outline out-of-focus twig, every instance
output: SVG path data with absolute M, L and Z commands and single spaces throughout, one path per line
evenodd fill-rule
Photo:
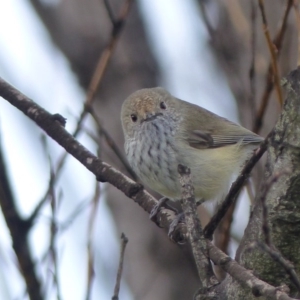
M 205 3 L 205 1 L 198 1 L 199 7 L 200 5 L 200 10 L 202 17 L 203 20 L 208 31 L 210 36 L 213 37 L 215 33 L 215 31 L 210 22 L 208 18 L 208 16 L 206 12 Z
M 88 243 L 87 247 L 88 253 L 88 262 L 87 283 L 87 288 L 86 295 L 85 299 L 87 300 L 91 299 L 91 295 L 92 285 L 95 273 L 94 272 L 94 255 L 92 247 L 93 245 L 93 232 L 94 226 L 96 219 L 100 197 L 100 183 L 96 182 L 95 191 L 95 193 L 93 199 L 93 204 L 91 208 L 91 214 L 89 219 L 88 228 Z
M 125 249 L 128 242 L 128 238 L 126 237 L 124 233 L 122 233 L 121 236 L 121 242 L 122 240 L 120 254 L 119 265 L 117 274 L 115 287 L 114 290 L 114 294 L 112 298 L 112 300 L 118 300 L 119 298 L 119 294 L 121 281 L 123 268 L 124 260 Z
M 54 283 L 56 287 L 56 296 L 58 300 L 62 300 L 60 289 L 60 284 L 58 276 L 58 260 L 56 248 L 56 240 L 58 227 L 57 225 L 57 221 L 56 214 L 57 216 L 58 203 L 54 187 L 54 185 L 52 185 L 50 190 L 51 204 L 52 213 L 50 229 L 50 238 L 49 253 L 50 253 L 53 266 L 53 277 Z M 52 165 L 50 160 L 51 168 L 51 178 L 55 177 Z
M 79 214 L 83 212 L 83 210 L 87 208 L 91 203 L 90 200 L 86 200 L 78 204 L 78 205 L 70 215 L 64 222 L 60 224 L 59 229 L 60 232 L 67 230 L 68 228 L 75 220 L 79 215 Z
M 98 133 L 100 136 L 103 135 L 106 141 L 106 142 L 113 151 L 125 168 L 126 170 L 134 180 L 137 180 L 137 176 L 136 175 L 130 166 L 120 150 L 114 141 L 109 134 L 103 127 L 96 113 L 92 107 L 90 107 L 89 110 L 89 112 L 93 118 L 96 124 Z
M 252 121 L 254 125 L 255 117 L 255 109 L 256 89 L 255 83 L 256 75 L 255 65 L 256 53 L 256 5 L 255 0 L 252 0 L 251 3 L 251 60 L 249 72 L 250 89 L 249 102 L 249 107 L 251 111 Z
M 33 224 L 44 205 L 47 201 L 49 197 L 49 195 L 54 188 L 55 182 L 55 174 L 53 170 L 50 170 L 50 177 L 47 192 L 48 190 L 48 193 L 44 195 L 42 199 L 40 200 L 31 214 L 27 219 L 27 221 L 29 224 Z M 50 164 L 50 169 L 51 167 L 51 159 L 49 155 L 49 151 L 47 143 L 46 135 L 44 134 L 42 134 L 41 139 L 42 145 L 44 149 L 44 153 L 47 153 L 47 159 L 49 160 Z
M 50 257 L 49 264 L 50 264 L 48 269 L 52 271 L 48 274 L 51 274 L 51 280 L 49 277 L 49 283 L 53 281 L 56 288 L 56 297 L 58 300 L 62 299 L 61 295 L 59 278 L 58 271 L 58 261 L 56 247 L 56 241 L 58 228 L 57 217 L 58 206 L 60 202 L 61 197 L 57 198 L 55 188 L 55 174 L 51 157 L 47 142 L 46 136 L 42 134 L 42 144 L 44 151 L 47 155 L 47 159 L 49 163 L 50 174 L 49 187 L 49 196 L 51 207 L 52 214 L 50 224 L 50 236 L 49 247 L 48 251 Z M 28 220 L 32 224 L 35 220 L 35 216 L 37 216 L 44 203 L 49 197 L 44 198 L 37 206 L 34 212 Z M 45 257 L 46 259 L 47 255 L 46 253 Z
M 218 247 L 224 252 L 228 254 L 228 247 L 230 239 L 230 231 L 231 225 L 233 218 L 233 214 L 235 210 L 236 205 L 235 201 L 229 208 L 224 217 L 221 221 L 215 234 L 215 243 L 217 247 Z
M 258 133 L 262 127 L 263 119 L 267 106 L 270 96 L 274 86 L 273 73 L 273 61 L 271 58 L 266 76 L 266 84 L 257 114 L 253 129 L 254 133 Z M 288 0 L 286 8 L 283 16 L 281 25 L 273 41 L 271 49 L 275 51 L 274 46 L 276 49 L 276 55 L 278 59 L 282 45 L 282 44 L 287 25 L 288 16 L 293 2 L 293 0 Z M 269 48 L 270 50 L 270 45 Z
M 273 73 L 275 84 L 275 86 L 277 93 L 278 100 L 281 107 L 282 107 L 283 103 L 282 90 L 281 92 L 280 79 L 279 72 L 277 62 L 277 50 L 271 39 L 266 16 L 265 12 L 264 1 L 262 0 L 258 0 L 261 13 L 262 16 L 263 28 L 267 43 L 269 51 L 270 51 L 271 60 Z

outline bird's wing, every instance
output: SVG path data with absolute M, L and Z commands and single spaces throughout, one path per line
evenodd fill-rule
M 225 135 L 220 135 L 212 134 L 199 130 L 193 130 L 188 138 L 188 142 L 191 147 L 199 149 L 214 148 L 221 147 L 238 143 L 241 143 L 241 145 L 250 144 L 258 144 L 263 141 L 263 138 L 251 132 L 244 134 L 234 134 L 230 132 Z
M 190 146 L 198 149 L 213 148 L 221 147 L 238 143 L 242 145 L 251 144 L 258 144 L 264 140 L 262 137 L 241 126 L 215 114 L 205 109 L 187 102 L 177 99 L 180 104 L 180 110 L 187 116 L 187 119 L 183 118 L 182 126 L 185 130 L 179 131 L 178 137 L 188 142 Z

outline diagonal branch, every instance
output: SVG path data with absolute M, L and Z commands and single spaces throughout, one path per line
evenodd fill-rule
M 206 238 L 211 239 L 215 230 L 222 219 L 228 210 L 231 205 L 236 201 L 238 195 L 244 184 L 248 178 L 252 170 L 255 165 L 265 152 L 267 148 L 267 144 L 268 136 L 262 144 L 261 144 L 259 149 L 246 164 L 241 173 L 234 183 L 232 185 L 225 199 L 221 204 L 217 212 L 206 226 L 204 229 L 204 233 Z

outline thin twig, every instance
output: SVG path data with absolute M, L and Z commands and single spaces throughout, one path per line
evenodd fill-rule
M 215 31 L 214 29 L 210 23 L 210 22 L 207 15 L 205 5 L 205 1 L 198 1 L 200 7 L 200 11 L 202 16 L 202 18 L 205 24 L 209 34 L 213 39 L 214 33 L 215 35 Z
M 47 158 L 50 163 L 50 177 L 48 187 L 47 189 L 49 192 L 43 196 L 44 197 L 40 200 L 31 214 L 27 219 L 27 222 L 31 224 L 33 224 L 44 205 L 47 201 L 49 197 L 49 195 L 54 187 L 56 179 L 55 172 L 51 170 L 51 159 L 49 153 L 50 153 L 48 147 L 47 142 L 46 135 L 43 134 L 41 137 L 42 144 L 44 152 L 45 153 L 47 153 Z
M 269 51 L 270 51 L 272 66 L 274 78 L 276 91 L 277 91 L 277 95 L 280 106 L 282 107 L 283 103 L 283 98 L 281 89 L 279 72 L 277 62 L 277 50 L 271 39 L 268 27 L 267 19 L 266 17 L 264 5 L 264 1 L 262 0 L 258 0 L 261 13 L 262 17 L 264 33 L 266 38 Z
M 224 201 L 222 202 L 220 207 L 217 212 L 206 226 L 204 229 L 204 234 L 206 238 L 211 239 L 214 232 L 220 222 L 224 216 L 231 205 L 233 203 L 236 201 L 237 197 L 245 182 L 248 178 L 253 168 L 258 161 L 267 149 L 268 138 L 271 133 L 268 136 L 260 146 L 260 148 L 254 154 L 244 167 L 240 175 L 232 185 Z
M 279 50 L 281 50 L 284 36 L 284 35 L 286 31 L 287 25 L 288 16 L 292 6 L 293 0 L 287 0 L 286 8 L 285 9 L 282 19 L 282 23 L 279 29 L 279 30 L 275 36 L 273 43 L 275 46 L 277 50 L 277 56 L 278 58 Z
M 57 221 L 56 214 L 57 216 L 58 205 L 59 201 L 57 199 L 55 190 L 55 186 L 54 182 L 55 174 L 51 157 L 47 142 L 46 135 L 42 135 L 42 144 L 44 151 L 47 155 L 47 159 L 49 163 L 50 176 L 49 185 L 49 196 L 51 207 L 52 214 L 50 224 L 50 235 L 49 248 L 48 252 L 50 255 L 50 265 L 49 270 L 54 269 L 51 273 L 51 278 L 53 279 L 54 285 L 56 288 L 56 297 L 58 300 L 62 299 L 61 295 L 59 279 L 58 272 L 58 262 L 55 242 L 57 237 Z M 45 201 L 41 201 L 37 206 L 34 212 L 28 220 L 28 221 L 32 222 L 36 220 L 33 216 L 38 214 L 42 207 Z M 49 280 L 50 283 L 50 277 Z
M 113 23 L 111 24 L 115 24 L 116 23 L 116 19 L 114 15 L 113 11 L 109 2 L 109 0 L 104 0 L 104 4 L 107 12 L 109 16 L 110 20 Z
M 256 50 L 256 6 L 254 0 L 252 0 L 251 3 L 251 60 L 249 72 L 250 89 L 249 102 L 249 107 L 251 111 L 252 118 L 252 122 L 254 125 L 255 118 L 256 88 L 255 84 L 256 74 L 255 66 Z
M 138 180 L 136 175 L 130 166 L 122 153 L 114 141 L 109 134 L 103 127 L 95 111 L 92 107 L 89 107 L 89 112 L 93 118 L 96 124 L 98 133 L 100 136 L 103 135 L 108 145 L 113 151 L 125 168 L 126 170 L 134 180 Z
M 56 194 L 54 189 L 54 185 L 52 185 L 50 191 L 51 203 L 52 215 L 50 229 L 50 240 L 49 251 L 53 265 L 53 277 L 54 283 L 56 287 L 57 294 L 56 296 L 58 300 L 62 299 L 60 290 L 60 286 L 58 276 L 58 262 L 56 248 L 55 241 L 56 243 L 57 231 L 57 219 L 56 221 L 57 208 L 58 202 L 56 198 Z M 49 157 L 50 162 L 51 174 L 51 178 L 55 177 L 52 165 L 50 158 Z
M 112 300 L 118 300 L 119 298 L 119 294 L 121 281 L 123 268 L 124 260 L 125 249 L 128 242 L 128 238 L 126 237 L 124 233 L 122 233 L 121 236 L 121 242 L 122 240 L 120 254 L 119 265 L 117 274 L 115 287 L 114 290 L 114 294 L 112 298 Z
M 223 252 L 228 253 L 228 247 L 230 239 L 230 230 L 233 218 L 233 214 L 235 210 L 236 204 L 238 202 L 234 202 L 228 209 L 224 217 L 221 221 L 217 229 L 215 239 L 215 243 Z
M 78 205 L 66 220 L 60 224 L 59 231 L 61 232 L 67 230 L 69 227 L 75 220 L 83 211 L 84 210 L 91 204 L 91 201 L 89 200 L 85 200 L 87 201 L 83 201 L 80 203 Z
M 88 253 L 88 266 L 87 279 L 88 277 L 87 284 L 87 290 L 85 299 L 88 300 L 92 297 L 91 296 L 92 285 L 95 273 L 94 272 L 94 255 L 92 247 L 93 243 L 93 238 L 94 226 L 96 219 L 99 204 L 100 196 L 100 184 L 96 181 L 95 192 L 92 202 L 93 204 L 91 208 L 91 214 L 89 219 L 88 228 L 88 243 L 87 247 Z
M 253 129 L 254 132 L 257 133 L 259 132 L 262 126 L 263 119 L 267 106 L 270 96 L 274 86 L 273 73 L 273 64 L 272 59 L 269 64 L 267 73 L 266 74 L 266 84 L 257 114 Z M 288 0 L 286 8 L 282 19 L 282 23 L 273 41 L 274 48 L 275 46 L 276 48 L 277 54 L 277 58 L 278 58 L 281 52 L 282 44 L 287 25 L 288 16 L 291 8 L 292 6 L 293 0 Z

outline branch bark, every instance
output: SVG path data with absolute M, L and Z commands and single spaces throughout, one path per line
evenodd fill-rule
M 197 214 L 197 206 L 194 193 L 194 188 L 192 184 L 191 175 L 190 169 L 182 165 L 178 165 L 179 180 L 182 188 L 182 195 L 181 204 L 185 218 L 186 228 L 187 226 L 188 237 L 192 250 L 197 268 L 200 281 L 200 289 L 198 293 L 204 297 L 203 299 L 208 299 L 208 294 L 210 294 L 210 289 L 219 283 L 213 272 L 212 266 L 208 255 L 207 246 L 207 242 L 204 236 L 200 220 Z M 213 298 L 214 294 L 213 292 L 209 297 Z

